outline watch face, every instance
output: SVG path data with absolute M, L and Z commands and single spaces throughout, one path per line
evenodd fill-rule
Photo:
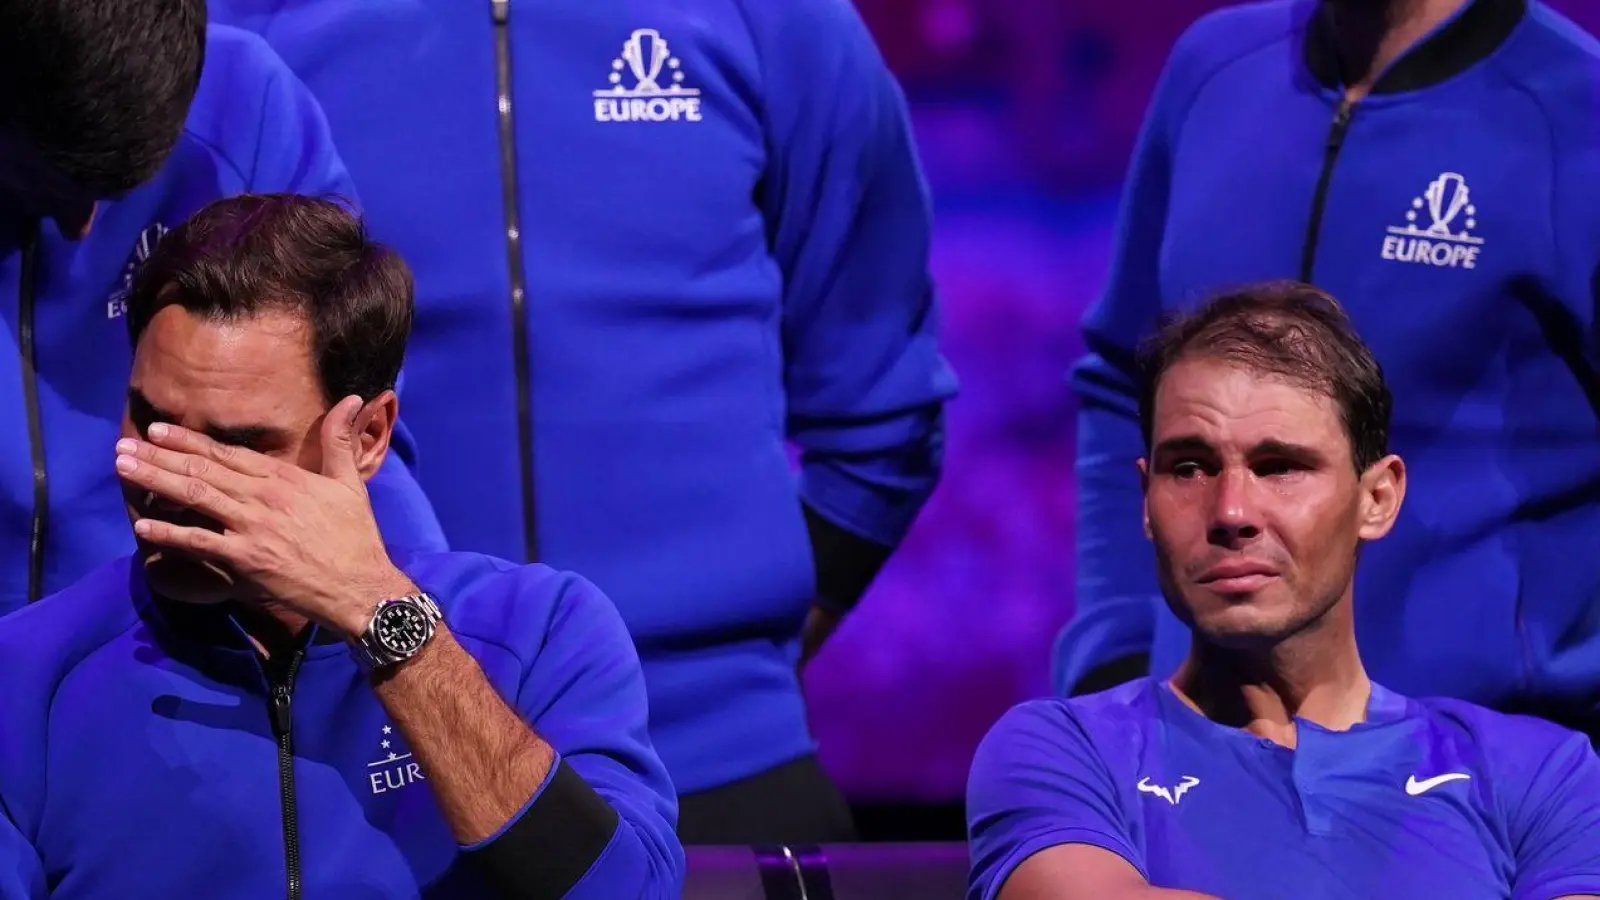
M 412 603 L 396 602 L 385 604 L 377 614 L 374 630 L 376 640 L 385 650 L 404 656 L 408 656 L 418 651 L 431 633 L 430 623 L 421 609 Z

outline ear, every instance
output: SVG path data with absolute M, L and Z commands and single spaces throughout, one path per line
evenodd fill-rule
M 362 406 L 357 413 L 353 426 L 355 456 L 357 468 L 363 480 L 369 480 L 378 470 L 387 455 L 398 414 L 398 398 L 393 390 L 384 392 Z
M 1389 532 L 1397 518 L 1406 493 L 1406 467 L 1399 456 L 1391 454 L 1376 462 L 1361 475 L 1360 483 L 1359 536 L 1362 541 L 1372 541 L 1382 538 Z
M 1148 502 L 1149 474 L 1149 468 L 1148 459 L 1140 458 L 1136 464 L 1139 473 L 1141 494 L 1141 513 L 1143 530 L 1147 539 L 1154 540 L 1150 522 Z

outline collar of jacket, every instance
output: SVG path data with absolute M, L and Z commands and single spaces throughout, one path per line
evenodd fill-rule
M 129 564 L 128 589 L 152 643 L 149 649 L 163 657 L 191 666 L 223 680 L 244 685 L 261 684 L 264 670 L 262 661 L 233 613 L 233 604 L 200 605 L 177 602 L 151 594 L 143 576 L 142 568 L 135 557 Z M 308 659 L 345 653 L 342 640 L 327 628 L 313 628 L 309 644 L 302 644 Z
M 1470 68 L 1490 55 L 1506 40 L 1526 15 L 1529 0 L 1469 0 L 1468 6 L 1393 63 L 1373 87 L 1372 94 L 1390 94 L 1418 90 L 1438 84 Z M 1326 88 L 1336 89 L 1342 86 L 1332 24 L 1333 0 L 1320 0 L 1311 15 L 1306 30 L 1304 48 L 1305 63 L 1315 79 Z

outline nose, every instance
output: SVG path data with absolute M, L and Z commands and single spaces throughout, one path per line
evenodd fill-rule
M 1208 537 L 1210 544 L 1230 548 L 1238 548 L 1260 536 L 1262 530 L 1257 503 L 1254 498 L 1254 483 L 1248 472 L 1231 468 L 1222 472 L 1214 481 L 1211 515 Z

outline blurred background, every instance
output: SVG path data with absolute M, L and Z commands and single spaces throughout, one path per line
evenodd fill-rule
M 934 268 L 943 300 L 943 347 L 962 380 L 962 396 L 949 408 L 946 477 L 908 539 L 860 607 L 808 670 L 806 688 L 824 763 L 852 797 L 867 839 L 960 839 L 965 773 L 977 743 L 994 720 L 1015 702 L 1048 693 L 1048 658 L 1053 637 L 1073 612 L 1073 410 L 1064 375 L 1081 348 L 1076 322 L 1104 279 L 1120 181 L 1147 102 L 1173 41 L 1195 18 L 1229 3 L 1204 0 L 855 0 L 908 95 L 936 210 Z M 1550 5 L 1600 35 L 1600 0 L 1550 0 Z

